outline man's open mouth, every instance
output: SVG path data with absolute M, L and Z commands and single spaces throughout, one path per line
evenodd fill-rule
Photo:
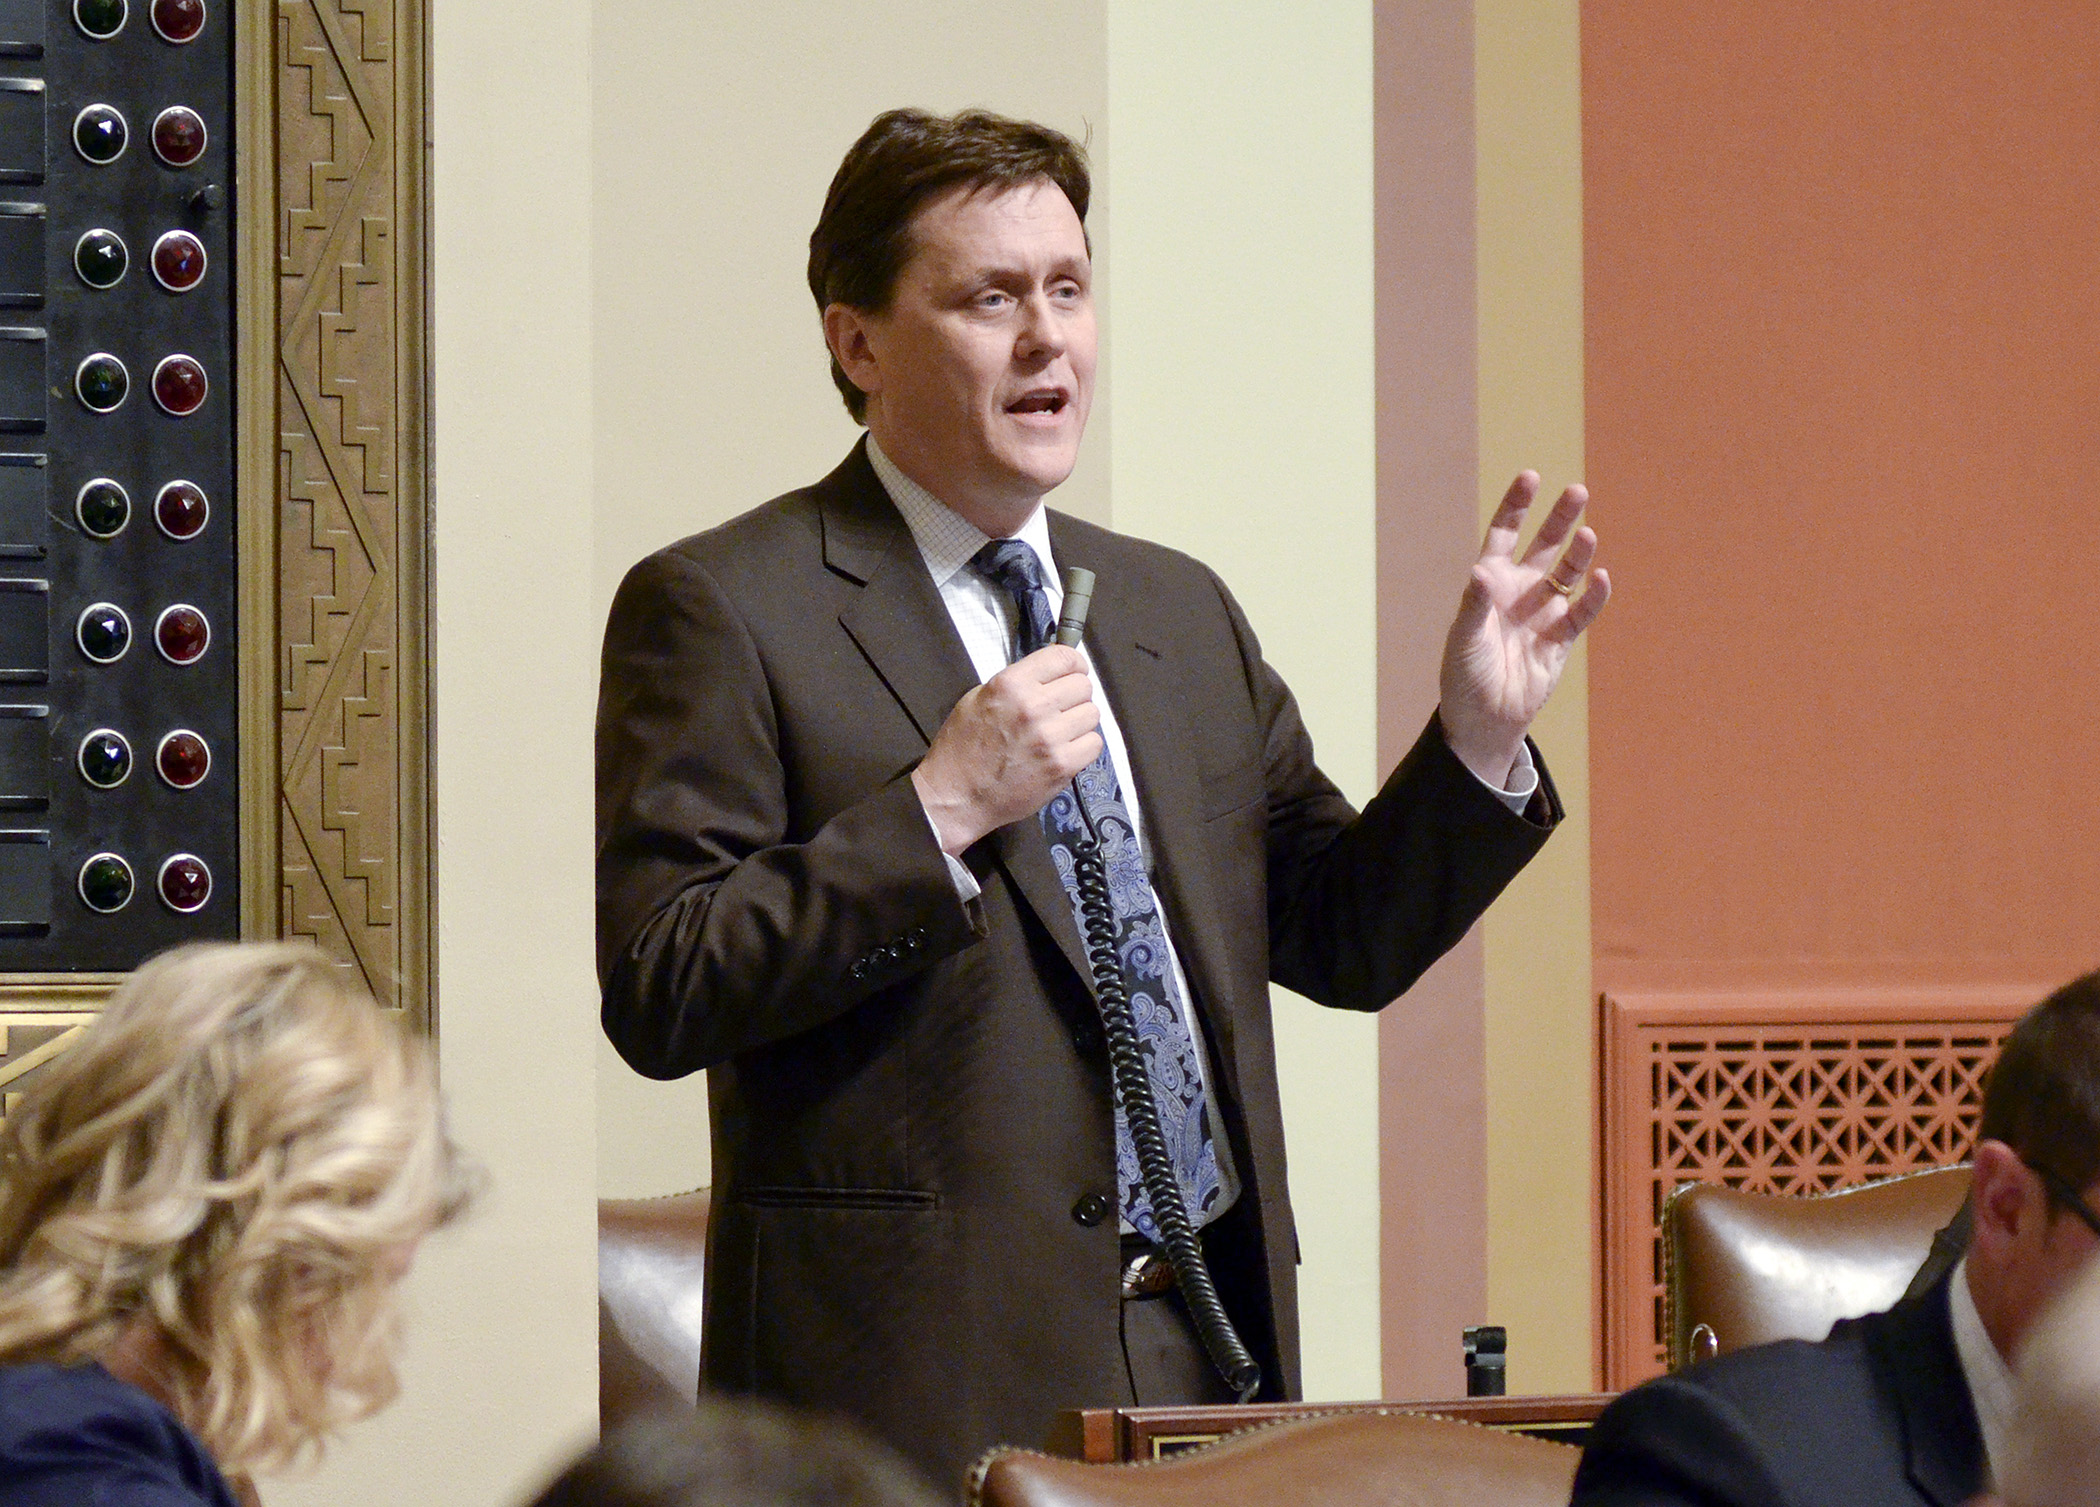
M 1006 411 L 1016 415 L 1037 414 L 1057 415 L 1067 406 L 1068 398 L 1062 390 L 1046 389 L 1028 393 L 1007 406 Z

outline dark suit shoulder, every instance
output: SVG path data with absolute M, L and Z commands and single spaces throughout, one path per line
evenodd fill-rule
M 635 572 L 695 566 L 728 585 L 752 570 L 777 571 L 783 562 L 798 558 L 816 560 L 815 547 L 821 536 L 821 513 L 824 482 L 782 494 L 717 525 L 662 547 L 633 567 Z
M 1215 575 L 1203 563 L 1187 553 L 1142 537 L 1117 532 L 1056 509 L 1046 509 L 1053 541 L 1062 564 L 1067 553 L 1078 559 L 1091 557 L 1165 578 L 1216 580 Z
M 1973 1420 L 1946 1323 L 1944 1286 L 1921 1300 L 1836 1326 L 1825 1342 L 1787 1341 L 1752 1347 L 1633 1389 L 1609 1406 L 1594 1429 L 1576 1482 L 1575 1507 L 1648 1507 L 1652 1504 L 1785 1504 L 1789 1507 L 1953 1507 L 1981 1486 Z
M 1795 1507 L 1781 1481 L 1760 1428 L 1723 1392 L 1704 1384 L 1694 1373 L 1657 1378 L 1626 1393 L 1605 1409 L 1590 1433 L 1574 1482 L 1571 1507 Z
M 74 1507 L 91 1502 L 116 1507 L 234 1507 L 232 1492 L 200 1442 L 159 1402 L 95 1365 L 32 1364 L 0 1367 L 0 1507 Z

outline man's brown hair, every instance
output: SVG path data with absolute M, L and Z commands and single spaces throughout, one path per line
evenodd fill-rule
M 911 219 L 931 198 L 955 186 L 1005 190 L 1046 178 L 1062 190 L 1083 224 L 1090 199 L 1090 178 L 1084 146 L 1052 128 L 976 109 L 946 117 L 915 109 L 897 109 L 880 114 L 846 154 L 832 182 L 811 240 L 807 279 L 821 313 L 835 303 L 876 315 L 887 310 L 900 272 L 912 254 Z M 832 358 L 832 377 L 855 421 L 865 422 L 866 397 Z
M 2023 1016 L 2006 1039 L 1986 1085 L 1978 1138 L 1998 1140 L 2011 1148 L 2031 1168 L 2081 1193 L 2100 1178 L 2100 971 L 2066 984 Z
M 893 1450 L 844 1420 L 822 1418 L 751 1399 L 703 1396 L 698 1407 L 678 1405 L 628 1418 L 544 1490 L 531 1507 L 943 1507 L 943 1502 Z

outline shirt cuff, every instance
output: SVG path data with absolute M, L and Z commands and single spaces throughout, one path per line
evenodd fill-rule
M 1497 787 L 1482 778 L 1481 783 L 1494 793 L 1513 812 L 1521 816 L 1538 790 L 1540 782 L 1527 740 L 1520 744 L 1505 783 L 1502 787 Z
M 959 900 L 966 904 L 977 899 L 982 893 L 980 885 L 971 871 L 955 856 L 942 851 L 944 859 Z M 940 841 L 940 834 L 929 812 L 925 811 L 922 803 L 922 809 L 937 845 Z M 1535 774 L 1532 783 L 1536 786 Z

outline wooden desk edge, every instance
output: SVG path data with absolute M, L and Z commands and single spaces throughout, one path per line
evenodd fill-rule
M 1580 1426 L 1593 1422 L 1616 1393 L 1512 1397 L 1313 1403 L 1256 1403 L 1237 1406 L 1067 1409 L 1056 1417 L 1045 1444 L 1048 1453 L 1103 1465 L 1142 1458 L 1134 1446 L 1158 1433 L 1224 1435 L 1267 1423 L 1353 1412 L 1373 1412 L 1435 1415 L 1501 1429 L 1560 1424 Z

